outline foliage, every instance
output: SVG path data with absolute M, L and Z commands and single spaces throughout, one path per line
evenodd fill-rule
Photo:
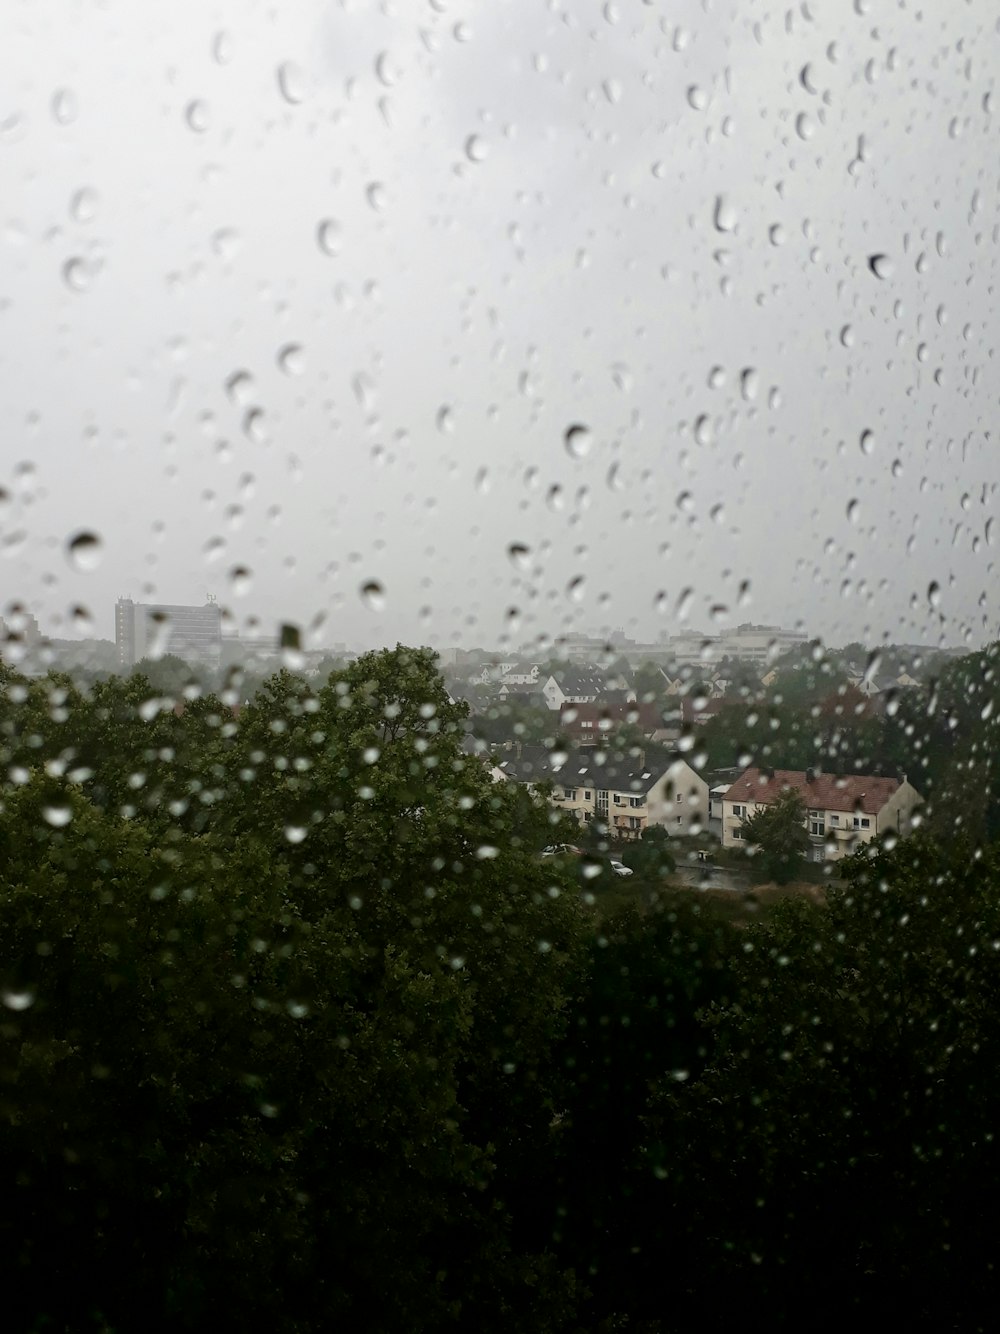
M 279 671 L 244 704 L 240 690 L 170 695 L 138 674 L 81 688 L 64 675 L 29 681 L 0 671 L 0 1178 L 6 1202 L 0 1270 L 12 1329 L 96 1329 L 451 1330 L 729 1330 L 734 1310 L 763 1310 L 770 1328 L 839 1328 L 859 1314 L 913 1330 L 990 1328 L 1000 1289 L 1000 1248 L 991 1222 L 1000 1204 L 1000 1153 L 993 1123 L 1000 1061 L 1000 856 L 992 843 L 993 654 L 945 668 L 930 712 L 889 715 L 882 740 L 928 753 L 936 779 L 930 829 L 892 848 L 867 846 L 841 866 L 847 888 L 753 912 L 757 902 L 671 889 L 664 881 L 672 850 L 656 829 L 624 852 L 637 874 L 614 883 L 600 830 L 577 830 L 519 785 L 491 783 L 487 766 L 465 751 L 466 707 L 450 703 L 430 652 L 397 646 L 312 680 Z M 801 807 L 783 799 L 746 823 L 774 875 L 795 867 L 805 837 Z M 580 841 L 592 858 L 540 858 L 545 844 Z M 964 819 L 936 837 L 949 791 Z
M 795 876 L 802 858 L 809 848 L 809 836 L 805 827 L 806 807 L 800 794 L 793 790 L 786 790 L 779 795 L 776 800 L 761 808 L 745 819 L 741 827 L 744 840 L 750 848 L 755 849 L 766 875 L 777 883 L 786 883 Z

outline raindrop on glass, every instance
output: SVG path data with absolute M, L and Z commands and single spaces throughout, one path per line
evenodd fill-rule
M 302 374 L 304 370 L 303 348 L 297 343 L 288 343 L 280 348 L 276 358 L 279 369 L 285 374 L 291 376 L 297 376 Z
M 889 279 L 893 275 L 894 267 L 889 257 L 883 253 L 876 253 L 869 256 L 868 261 L 868 267 L 872 274 L 881 280 Z
M 86 223 L 91 221 L 96 215 L 99 197 L 96 191 L 88 187 L 84 187 L 74 192 L 70 202 L 70 215 L 78 223 Z
M 375 71 L 377 79 L 386 87 L 391 88 L 398 82 L 400 75 L 398 68 L 387 51 L 383 51 L 376 57 L 375 66 Z
M 78 110 L 76 97 L 72 90 L 65 88 L 61 88 L 54 93 L 51 104 L 52 114 L 56 122 L 64 127 L 70 124 L 76 119 Z
M 718 195 L 715 201 L 713 213 L 713 222 L 717 231 L 724 233 L 730 233 L 736 230 L 737 222 L 737 217 L 735 209 L 723 195 Z
M 300 67 L 293 62 L 287 61 L 278 66 L 277 79 L 279 90 L 283 98 L 291 105 L 298 105 L 305 99 L 305 77 Z
M 103 552 L 101 538 L 91 531 L 80 531 L 69 539 L 66 546 L 66 555 L 71 567 L 80 572 L 89 573 L 96 569 L 100 564 Z
M 202 99 L 196 99 L 187 104 L 184 115 L 185 121 L 191 131 L 199 134 L 206 132 L 209 126 L 209 116 L 207 104 Z
M 564 432 L 564 444 L 567 452 L 573 459 L 582 459 L 588 455 L 592 447 L 592 433 L 587 426 L 580 424 L 573 424 Z
M 385 591 L 383 585 L 378 580 L 368 580 L 361 585 L 360 592 L 361 601 L 370 611 L 381 612 L 385 606 Z
M 224 30 L 220 30 L 212 37 L 211 49 L 212 57 L 219 66 L 228 64 L 233 59 L 233 42 L 230 34 Z
M 465 155 L 472 163 L 481 163 L 488 157 L 488 148 L 485 141 L 478 134 L 473 134 L 466 139 L 465 146 Z
M 85 293 L 91 285 L 92 274 L 91 267 L 82 257 L 72 257 L 64 263 L 62 271 L 64 282 L 69 289 L 76 293 Z
M 321 251 L 328 256 L 333 257 L 340 253 L 342 242 L 342 229 L 340 223 L 332 219 L 325 219 L 319 223 L 317 230 L 317 242 Z
M 530 549 L 526 544 L 515 542 L 510 544 L 507 549 L 508 557 L 515 568 L 522 572 L 527 570 L 530 565 Z
M 241 597 L 246 595 L 252 587 L 252 574 L 248 567 L 241 565 L 236 565 L 228 572 L 229 583 L 234 596 Z

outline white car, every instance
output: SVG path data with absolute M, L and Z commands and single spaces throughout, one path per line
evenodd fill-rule
M 633 875 L 633 870 L 625 865 L 619 860 L 612 859 L 610 862 L 611 869 L 616 875 L 625 877 Z

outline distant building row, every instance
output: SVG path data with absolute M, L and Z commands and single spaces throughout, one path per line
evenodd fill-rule
M 606 752 L 578 751 L 567 754 L 536 747 L 495 763 L 492 772 L 497 781 L 514 781 L 533 787 L 551 785 L 551 805 L 585 825 L 595 821 L 605 825 L 614 838 L 624 841 L 638 841 L 649 826 L 661 826 L 671 837 L 702 833 L 714 826 L 726 848 L 745 847 L 744 823 L 788 790 L 798 792 L 806 808 L 805 823 L 810 839 L 810 860 L 837 861 L 878 836 L 889 834 L 904 837 L 912 831 L 923 798 L 905 778 L 864 775 L 836 775 L 807 771 L 748 769 L 731 784 L 710 789 L 704 778 L 679 757 L 666 765 L 646 766 L 641 755 L 634 764 L 603 762 Z

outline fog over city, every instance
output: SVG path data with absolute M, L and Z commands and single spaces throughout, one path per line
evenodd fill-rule
M 996 348 L 998 28 L 995 0 L 779 4 L 417 0 L 68 5 L 28 0 L 5 7 L 0 47 L 3 286 L 2 366 L 4 603 L 25 603 L 47 635 L 114 637 L 114 599 L 196 604 L 217 596 L 233 632 L 299 623 L 308 643 L 516 644 L 620 627 L 639 641 L 693 626 L 715 632 L 749 619 L 845 641 L 979 645 L 996 634 Z

